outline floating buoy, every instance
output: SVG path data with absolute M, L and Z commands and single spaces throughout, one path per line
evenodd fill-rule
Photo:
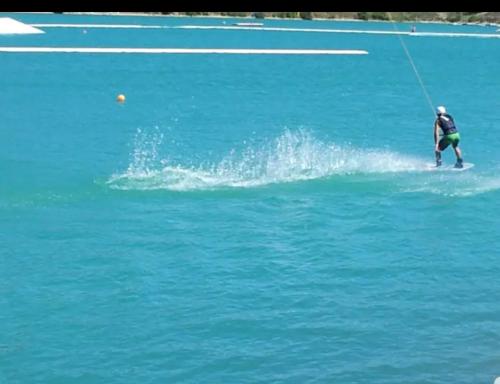
M 125 100 L 125 96 L 123 94 L 119 94 L 116 99 L 117 101 L 118 102 L 123 103 Z

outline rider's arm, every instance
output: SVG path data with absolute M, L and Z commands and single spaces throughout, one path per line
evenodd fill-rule
M 439 140 L 439 127 L 438 120 L 436 120 L 434 126 L 434 140 L 436 145 L 438 144 Z

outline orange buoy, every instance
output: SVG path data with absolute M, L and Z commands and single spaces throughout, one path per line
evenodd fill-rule
M 119 94 L 116 99 L 117 101 L 121 103 L 125 102 L 125 96 L 123 94 Z

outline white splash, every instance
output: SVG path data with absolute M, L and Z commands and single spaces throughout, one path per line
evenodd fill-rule
M 238 187 L 253 187 L 277 183 L 284 183 L 323 178 L 334 175 L 373 173 L 419 172 L 427 170 L 424 160 L 400 154 L 386 150 L 370 149 L 365 150 L 323 142 L 315 138 L 309 131 L 304 130 L 292 131 L 286 129 L 282 135 L 257 147 L 250 146 L 239 153 L 233 150 L 218 163 L 193 167 L 187 167 L 180 164 L 170 164 L 166 159 L 160 159 L 159 149 L 163 136 L 158 131 L 152 135 L 146 135 L 139 130 L 135 138 L 131 164 L 124 173 L 113 175 L 108 182 L 111 188 L 129 190 L 152 190 L 156 189 L 179 190 L 193 190 Z

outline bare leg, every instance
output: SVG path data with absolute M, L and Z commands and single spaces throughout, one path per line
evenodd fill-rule
M 455 165 L 455 168 L 463 168 L 463 161 L 462 157 L 461 152 L 458 146 L 453 148 L 455 152 L 456 158 L 457 156 L 457 161 Z
M 439 151 L 435 151 L 436 163 L 436 167 L 442 166 L 440 165 L 442 164 L 441 157 L 441 152 Z

